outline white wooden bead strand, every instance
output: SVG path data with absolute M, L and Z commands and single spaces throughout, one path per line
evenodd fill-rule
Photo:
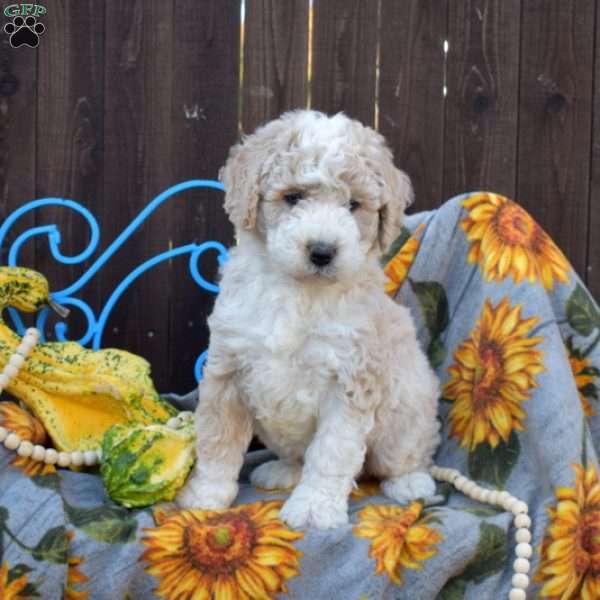
M 38 444 L 34 444 L 27 440 L 23 440 L 15 433 L 0 425 L 0 441 L 7 449 L 15 451 L 19 456 L 29 458 L 35 461 L 62 467 L 77 466 L 93 466 L 100 463 L 102 454 L 101 449 L 69 452 L 59 452 L 53 448 L 46 448 Z M 31 352 L 39 342 L 40 334 L 36 328 L 29 328 L 3 370 L 0 374 L 0 395 L 17 376 Z M 174 429 L 181 427 L 184 423 L 193 419 L 193 413 L 189 411 L 182 411 L 175 417 L 168 420 L 167 426 Z
M 512 587 L 508 596 L 509 600 L 526 600 L 529 583 L 530 559 L 533 552 L 531 544 L 531 519 L 528 514 L 528 505 L 505 490 L 501 491 L 484 489 L 461 474 L 457 469 L 445 468 L 433 465 L 430 469 L 430 473 L 437 480 L 449 483 L 468 497 L 480 502 L 499 506 L 514 515 L 515 537 L 516 544 L 515 551 L 515 559 L 513 567 Z

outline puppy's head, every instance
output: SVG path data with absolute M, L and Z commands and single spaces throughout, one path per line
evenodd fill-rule
M 262 127 L 233 148 L 220 176 L 226 188 L 225 208 L 238 233 L 251 230 L 265 245 L 267 254 L 274 266 L 299 279 L 316 278 L 335 280 L 353 277 L 363 266 L 369 255 L 378 254 L 386 250 L 400 229 L 405 208 L 412 202 L 412 189 L 408 176 L 394 166 L 391 152 L 380 134 L 341 114 L 330 117 L 316 111 L 292 111 Z

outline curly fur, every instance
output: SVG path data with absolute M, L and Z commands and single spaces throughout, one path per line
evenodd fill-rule
M 267 487 L 296 486 L 280 514 L 291 526 L 335 527 L 346 523 L 348 497 L 356 478 L 364 471 L 384 479 L 383 492 L 400 502 L 434 493 L 434 483 L 426 472 L 439 441 L 437 416 L 438 382 L 419 346 L 409 311 L 383 294 L 384 275 L 377 260 L 398 233 L 406 206 L 413 200 L 409 178 L 394 166 L 391 153 L 380 134 L 341 114 L 330 117 L 314 111 L 294 111 L 262 127 L 233 148 L 221 175 L 226 187 L 225 208 L 236 229 L 238 241 L 222 271 L 221 291 L 209 320 L 210 343 L 196 416 L 198 432 L 197 464 L 177 500 L 183 507 L 226 508 L 236 496 L 239 470 L 253 431 L 281 459 L 257 467 L 252 476 L 253 483 Z M 331 244 L 337 251 L 331 263 L 320 267 L 310 262 L 308 246 L 316 242 Z M 303 198 L 292 207 L 283 198 L 291 192 L 302 192 Z M 350 212 L 351 199 L 361 206 Z

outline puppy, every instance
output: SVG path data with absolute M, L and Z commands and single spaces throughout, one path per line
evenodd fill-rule
M 209 319 L 210 341 L 196 416 L 198 444 L 196 466 L 176 500 L 185 508 L 223 509 L 229 506 L 238 492 L 237 478 L 253 431 L 280 458 L 257 467 L 251 475 L 252 484 L 264 488 L 294 487 L 279 516 L 292 527 L 335 528 L 348 522 L 348 497 L 360 473 L 381 477 L 383 494 L 400 503 L 434 494 L 435 485 L 427 470 L 440 438 L 437 418 L 438 382 L 419 346 L 409 311 L 386 296 L 379 257 L 399 232 L 405 207 L 413 200 L 409 178 L 395 166 L 382 135 L 341 114 L 330 117 L 316 111 L 292 111 L 262 127 L 233 148 L 220 176 L 226 188 L 225 209 L 234 225 L 238 241 L 222 271 L 220 291 Z

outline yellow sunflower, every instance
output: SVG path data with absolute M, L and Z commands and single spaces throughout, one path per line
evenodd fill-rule
M 47 435 L 41 423 L 32 415 L 28 412 L 22 409 L 18 404 L 11 402 L 0 402 L 0 425 L 17 434 L 21 439 L 30 441 L 34 444 L 38 444 L 45 445 L 47 441 Z M 31 477 L 39 475 L 45 475 L 56 472 L 55 466 L 36 461 L 28 458 L 16 456 L 11 465 L 20 469 L 27 475 Z
M 600 597 L 600 485 L 596 468 L 593 464 L 586 470 L 580 465 L 573 465 L 575 472 L 575 487 L 560 487 L 555 492 L 557 503 L 555 507 L 547 509 L 550 519 L 541 547 L 541 561 L 533 581 L 544 584 L 539 595 L 544 598 L 594 600 Z
M 542 351 L 533 348 L 544 339 L 540 337 L 527 337 L 532 327 L 538 322 L 538 318 L 521 319 L 521 305 L 510 307 L 507 296 L 495 307 L 486 299 L 481 316 L 469 336 L 454 353 L 455 363 L 448 368 L 450 378 L 444 387 L 444 397 L 454 403 L 449 411 L 450 435 L 458 440 L 461 446 L 472 450 L 485 441 L 494 449 L 501 439 L 507 442 L 513 430 L 524 430 L 523 421 L 526 415 L 521 403 L 530 399 L 531 389 L 537 387 L 535 376 L 544 371 Z
M 160 581 L 156 592 L 159 597 L 200 600 L 237 600 L 274 599 L 277 592 L 287 592 L 286 580 L 299 575 L 299 558 L 303 555 L 292 544 L 304 535 L 289 529 L 278 519 L 282 501 L 267 501 L 241 506 L 225 511 L 175 510 L 155 515 L 159 527 L 145 529 L 146 535 L 141 541 L 147 548 L 140 558 L 151 565 L 145 569 Z
M 467 198 L 463 203 L 470 215 L 461 221 L 461 225 L 471 243 L 467 262 L 479 264 L 486 281 L 501 281 L 510 273 L 517 284 L 525 278 L 531 283 L 540 280 L 546 289 L 551 290 L 555 282 L 568 283 L 570 266 L 567 260 L 551 239 L 526 211 L 516 204 L 504 197 L 490 193 L 480 193 Z
M 390 261 L 384 266 L 384 272 L 387 278 L 384 289 L 387 294 L 394 295 L 404 282 L 420 246 L 420 241 L 415 236 L 419 235 L 424 228 L 424 224 L 421 224 L 414 233 L 403 245 Z
M 66 586 L 64 591 L 63 600 L 86 600 L 89 596 L 90 592 L 85 590 L 78 590 L 74 587 L 89 581 L 89 578 L 77 568 L 84 562 L 84 557 L 73 556 L 69 556 L 67 560 L 67 579 Z M 76 534 L 72 531 L 68 531 L 67 536 L 70 543 Z
M 373 540 L 369 549 L 369 556 L 376 561 L 376 574 L 381 575 L 385 572 L 395 584 L 402 585 L 402 567 L 419 570 L 423 567 L 419 563 L 437 554 L 437 549 L 433 547 L 444 539 L 441 534 L 434 529 L 426 525 L 427 518 L 421 518 L 423 505 L 419 502 L 413 502 L 406 508 L 397 506 L 377 505 L 369 505 L 358 513 L 358 523 L 354 527 L 354 532 L 356 536 Z
M 574 376 L 577 389 L 579 393 L 579 397 L 584 413 L 588 417 L 595 416 L 597 413 L 589 400 L 586 396 L 590 394 L 593 396 L 597 395 L 595 383 L 598 373 L 597 369 L 593 366 L 591 361 L 581 355 L 581 351 L 572 347 L 569 342 L 567 346 L 569 362 Z
M 8 562 L 4 561 L 0 567 L 0 600 L 6 600 L 21 599 L 25 597 L 22 593 L 28 584 L 28 579 L 26 573 L 8 583 L 9 567 Z

